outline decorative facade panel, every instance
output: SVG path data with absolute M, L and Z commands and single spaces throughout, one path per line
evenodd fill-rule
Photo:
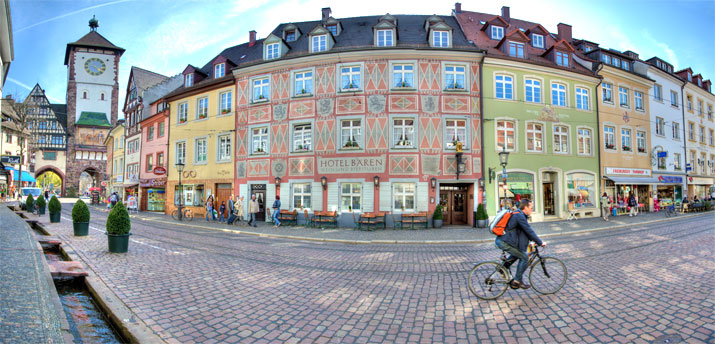
M 419 159 L 417 155 L 391 155 L 389 162 L 389 169 L 390 173 L 400 175 L 419 175 L 419 169 L 418 165 Z
M 357 96 L 353 97 L 343 97 L 337 98 L 336 114 L 357 114 L 365 112 L 365 98 L 362 96 Z
M 302 100 L 300 101 L 294 101 L 290 103 L 290 110 L 289 114 L 291 119 L 295 118 L 299 118 L 314 117 L 315 115 L 315 100 Z
M 418 111 L 418 95 L 389 95 L 389 112 L 414 112 Z
M 269 173 L 270 159 L 261 159 L 259 160 L 248 160 L 248 166 L 247 175 L 250 179 L 250 177 L 268 177 Z

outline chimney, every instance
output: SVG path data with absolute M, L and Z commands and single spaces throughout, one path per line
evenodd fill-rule
M 255 45 L 256 41 L 256 33 L 258 33 L 254 30 L 250 30 L 252 31 L 249 31 L 249 45 L 247 46 L 251 47 Z
M 322 8 L 322 21 L 326 21 L 331 15 L 331 8 L 329 7 L 325 7 L 327 8 Z
M 510 8 L 507 6 L 503 6 L 501 10 L 501 17 L 508 23 L 510 23 Z
M 565 42 L 571 43 L 572 41 L 572 28 L 570 25 L 562 23 L 557 24 L 559 40 L 560 39 L 567 41 Z
M 462 13 L 461 4 L 462 3 L 456 2 L 455 5 L 455 12 L 458 13 Z

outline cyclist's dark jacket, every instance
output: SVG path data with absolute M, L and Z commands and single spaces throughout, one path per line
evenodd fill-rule
M 518 209 L 511 217 L 505 229 L 505 233 L 499 238 L 503 241 L 523 252 L 526 251 L 529 241 L 534 241 L 537 245 L 541 246 L 542 242 L 528 223 L 525 215 Z

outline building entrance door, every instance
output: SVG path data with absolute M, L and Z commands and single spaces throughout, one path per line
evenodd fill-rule
M 252 184 L 251 187 L 251 195 L 255 194 L 259 205 L 259 211 L 256 215 L 256 221 L 266 221 L 265 213 L 266 214 L 265 204 L 266 190 L 266 184 Z M 249 197 L 249 203 L 250 201 L 250 195 Z
M 228 205 L 228 200 L 232 192 L 232 188 L 231 184 L 225 183 L 220 184 L 216 184 L 215 207 L 218 212 L 218 210 L 223 201 L 226 205 L 226 212 L 228 213 L 229 210 Z
M 440 202 L 443 206 L 443 220 L 444 224 L 455 225 L 462 225 L 467 224 L 467 202 L 468 186 L 466 185 L 455 184 L 455 185 L 442 184 L 440 187 Z
M 554 200 L 553 183 L 542 183 L 543 194 L 544 210 L 544 215 L 555 215 Z

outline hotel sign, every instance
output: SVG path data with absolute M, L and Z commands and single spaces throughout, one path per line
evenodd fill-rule
M 317 168 L 319 174 L 335 174 L 358 173 L 384 173 L 386 169 L 386 161 L 385 154 L 377 157 L 357 157 L 335 158 L 324 158 L 318 157 Z
M 612 168 L 608 167 L 606 168 L 605 169 L 605 174 L 610 175 L 620 175 L 641 176 L 651 176 L 651 170 L 645 169 L 618 168 Z

